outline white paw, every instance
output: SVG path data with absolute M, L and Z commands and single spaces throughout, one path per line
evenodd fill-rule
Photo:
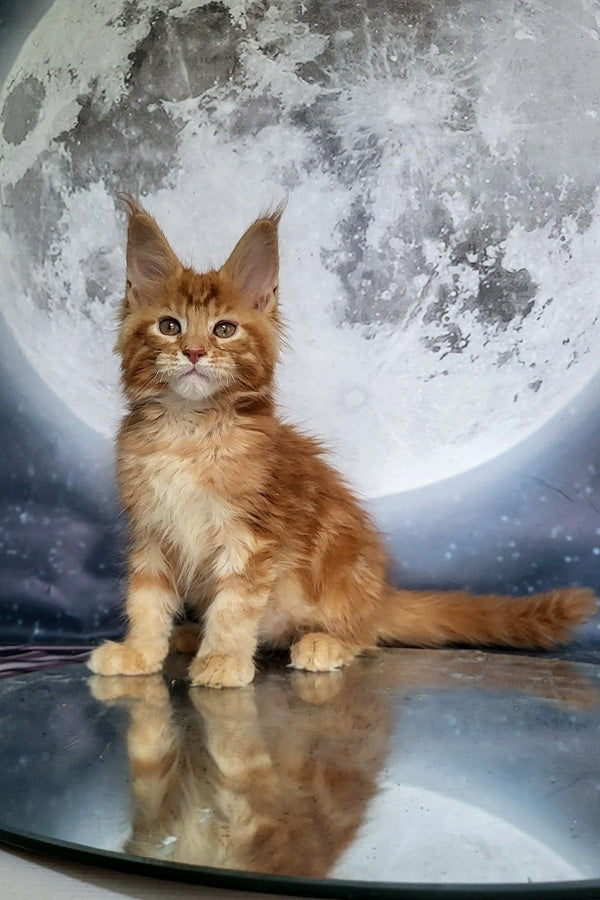
M 142 650 L 137 646 L 128 641 L 121 642 L 107 641 L 93 651 L 87 663 L 88 668 L 97 675 L 136 675 L 151 674 L 161 670 L 163 659 Z
M 332 671 L 340 668 L 352 660 L 356 654 L 356 649 L 350 646 L 335 636 L 327 633 L 309 633 L 298 639 L 291 647 L 291 667 L 316 672 L 323 672 Z

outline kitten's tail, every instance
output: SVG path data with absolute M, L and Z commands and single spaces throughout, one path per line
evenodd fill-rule
M 598 602 L 592 591 L 582 588 L 563 588 L 540 594 L 517 598 L 493 595 L 474 596 L 464 592 L 411 591 L 390 589 L 385 607 L 385 621 L 380 625 L 378 636 L 380 644 L 404 644 L 414 646 L 440 646 L 454 643 L 534 649 L 551 647 L 568 639 L 573 629 L 591 617 L 598 608 Z

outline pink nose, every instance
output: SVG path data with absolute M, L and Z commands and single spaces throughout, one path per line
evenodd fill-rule
M 200 357 L 206 355 L 206 350 L 202 347 L 194 349 L 188 348 L 183 349 L 184 355 L 193 363 L 191 364 L 196 364 Z

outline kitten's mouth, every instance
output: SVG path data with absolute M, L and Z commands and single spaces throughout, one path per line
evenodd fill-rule
M 194 365 L 192 368 L 182 374 L 179 378 L 183 379 L 195 376 L 205 381 L 208 377 L 207 373 L 197 369 Z

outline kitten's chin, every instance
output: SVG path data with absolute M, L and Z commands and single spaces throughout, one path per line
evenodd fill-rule
M 210 397 L 218 392 L 219 386 L 215 381 L 204 376 L 193 374 L 187 376 L 174 378 L 169 380 L 169 385 L 173 392 L 185 399 L 191 401 L 201 401 Z

